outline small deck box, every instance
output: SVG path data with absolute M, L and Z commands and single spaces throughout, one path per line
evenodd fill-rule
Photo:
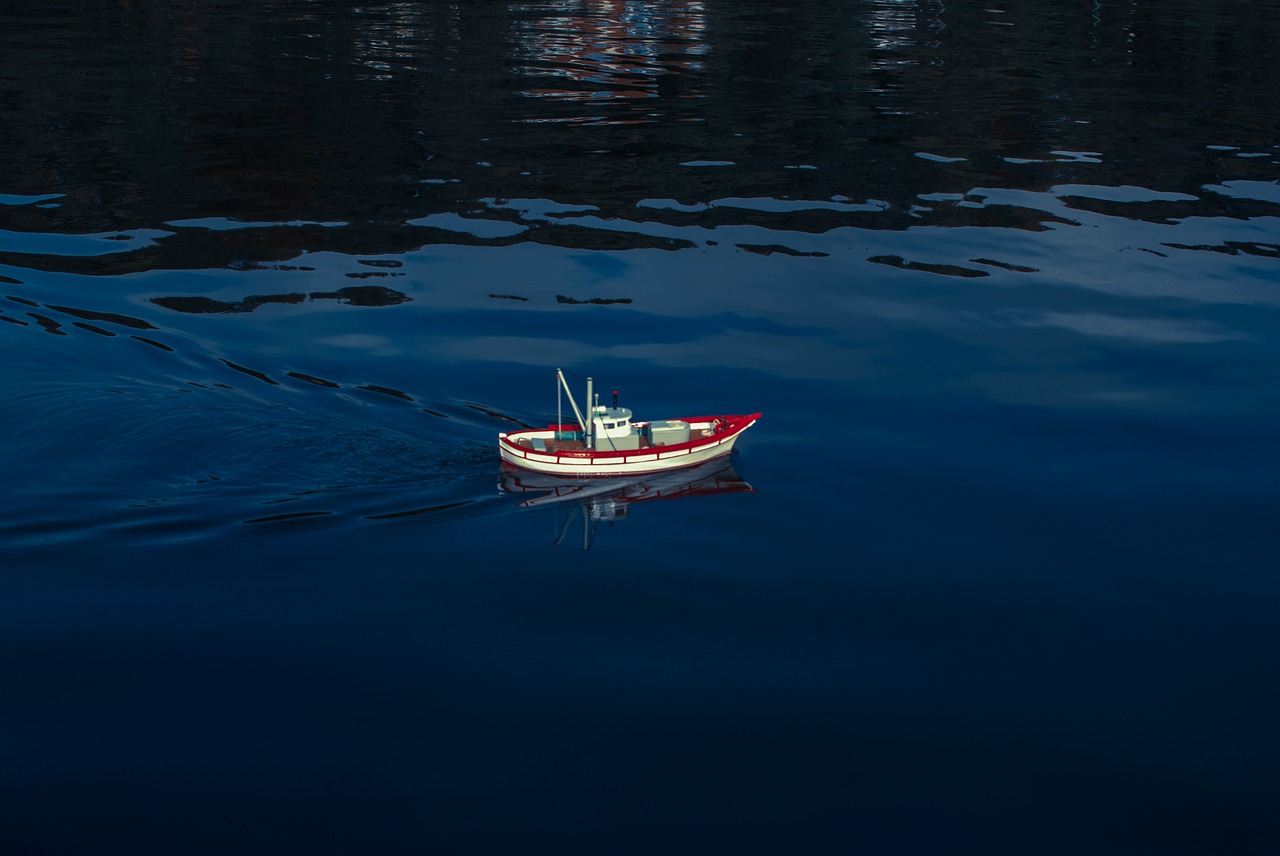
M 653 446 L 663 446 L 680 444 L 690 441 L 690 423 L 680 420 L 658 420 L 650 422 L 650 441 Z

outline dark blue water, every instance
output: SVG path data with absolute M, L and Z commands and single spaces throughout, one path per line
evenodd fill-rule
M 8 853 L 478 853 L 1263 854 L 1277 841 L 1280 444 L 1280 3 L 942 3 L 935 0 L 367 3 L 213 0 L 161 4 L 60 2 L 0 11 L 0 846 Z M 577 489 L 501 472 L 496 433 L 555 420 L 555 368 L 613 391 L 640 417 L 763 411 L 731 460 L 684 474 Z

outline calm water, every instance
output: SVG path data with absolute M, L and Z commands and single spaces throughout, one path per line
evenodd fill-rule
M 0 836 L 6 853 L 379 853 L 1248 854 L 1270 852 L 1280 831 L 1277 536 L 1280 499 L 1280 3 L 871 0 L 651 2 L 52 2 L 0 11 L 0 669 Z M 499 470 L 496 433 L 555 419 L 555 367 L 612 391 L 640 417 L 763 410 L 733 460 L 684 475 L 594 487 L 588 499 Z

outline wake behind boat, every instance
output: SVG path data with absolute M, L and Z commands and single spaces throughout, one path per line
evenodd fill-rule
M 632 421 L 632 410 L 617 406 L 617 392 L 613 392 L 613 406 L 600 405 L 593 391 L 593 379 L 587 378 L 587 400 L 592 419 L 584 419 L 561 370 L 557 369 L 558 392 L 567 397 L 577 423 L 565 423 L 559 414 L 557 423 L 546 428 L 499 433 L 499 449 L 503 460 L 514 466 L 540 472 L 567 475 L 608 476 L 649 473 L 690 467 L 730 453 L 738 437 L 758 420 L 762 414 L 699 416 L 640 422 Z

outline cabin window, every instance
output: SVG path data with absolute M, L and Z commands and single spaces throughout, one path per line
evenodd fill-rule
M 604 423 L 603 426 L 606 429 L 612 429 L 615 427 L 616 423 Z

